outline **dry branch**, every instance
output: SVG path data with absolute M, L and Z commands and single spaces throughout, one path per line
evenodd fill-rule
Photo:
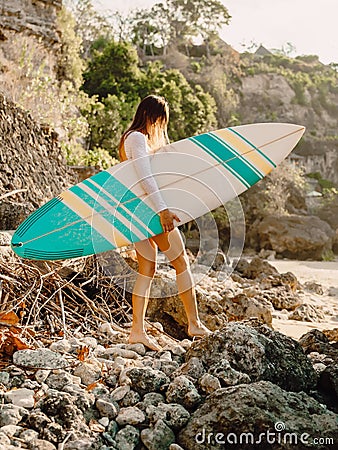
M 16 325 L 18 336 L 28 345 L 35 345 L 39 336 L 48 339 L 59 337 L 68 337 L 77 332 L 96 334 L 98 329 L 101 324 L 108 321 L 113 329 L 120 332 L 126 333 L 125 324 L 130 322 L 131 305 L 127 298 L 123 296 L 123 292 L 103 270 L 94 257 L 90 257 L 79 260 L 63 262 L 46 262 L 24 261 L 13 255 L 6 255 L 0 256 L 0 277 L 1 297 L 0 312 L 16 314 L 21 321 Z M 0 337 L 10 330 L 11 324 L 3 323 L 0 327 Z M 0 358 L 3 353 L 0 339 Z

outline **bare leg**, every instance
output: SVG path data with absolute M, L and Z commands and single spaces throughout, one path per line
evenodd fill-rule
M 188 321 L 188 334 L 192 336 L 197 336 L 201 337 L 211 333 L 211 332 L 206 326 L 202 324 L 199 318 L 197 306 L 196 295 L 193 283 L 193 279 L 190 268 L 189 262 L 179 230 L 176 228 L 170 232 L 158 235 L 151 238 L 166 255 L 175 269 L 176 271 L 176 279 L 179 296 L 183 303 L 186 313 Z
M 199 318 L 197 306 L 196 295 L 195 289 L 194 289 L 192 276 L 189 268 L 184 268 L 185 261 L 183 255 L 180 259 L 172 262 L 176 270 L 176 277 L 178 290 L 180 298 L 184 305 L 188 320 L 188 334 L 191 336 L 203 336 L 209 334 L 211 332 L 206 326 L 202 324 Z
M 153 350 L 161 350 L 161 348 L 156 341 L 147 335 L 144 324 L 146 311 L 149 299 L 150 290 L 152 281 L 156 268 L 156 259 L 157 249 L 154 243 L 147 240 L 135 244 L 136 251 L 139 265 L 139 272 L 134 287 L 132 298 L 133 319 L 132 326 L 129 338 L 129 343 L 141 343 Z

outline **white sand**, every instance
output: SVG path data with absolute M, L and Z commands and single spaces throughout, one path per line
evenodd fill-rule
M 276 260 L 274 261 L 269 261 L 280 273 L 291 272 L 296 276 L 300 283 L 311 281 L 321 284 L 324 290 L 324 294 L 320 295 L 305 291 L 303 295 L 304 302 L 322 307 L 327 320 L 320 322 L 309 322 L 292 320 L 277 318 L 273 318 L 273 325 L 274 329 L 294 338 L 297 339 L 304 334 L 315 328 L 320 330 L 338 328 L 338 261 L 331 262 L 282 260 Z

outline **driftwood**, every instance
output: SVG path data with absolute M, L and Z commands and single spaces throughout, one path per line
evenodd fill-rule
M 27 189 L 18 189 L 11 191 L 4 194 L 0 195 L 0 200 L 4 200 L 3 199 L 8 197 L 13 196 L 19 193 L 27 192 Z
M 127 327 L 131 320 L 131 303 L 121 288 L 115 284 L 112 277 L 106 275 L 95 257 L 90 257 L 79 260 L 64 262 L 42 262 L 22 260 L 11 254 L 1 255 L 0 262 L 0 361 L 10 357 L 13 351 L 23 348 L 39 346 L 37 341 L 48 342 L 56 338 L 73 336 L 75 332 L 96 335 L 101 324 L 108 321 L 113 329 L 122 333 L 127 333 Z

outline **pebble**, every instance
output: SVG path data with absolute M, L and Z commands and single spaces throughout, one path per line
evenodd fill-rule
M 145 415 L 142 410 L 135 406 L 131 406 L 129 407 L 125 407 L 121 408 L 116 419 L 116 423 L 117 421 L 118 425 L 123 426 L 128 424 L 135 425 L 139 424 L 145 421 Z
M 17 425 L 5 425 L 0 428 L 0 433 L 2 433 L 9 437 L 12 437 L 17 434 L 22 430 L 22 427 Z
M 88 386 L 89 385 L 94 383 L 100 379 L 101 377 L 101 367 L 96 364 L 88 363 L 89 362 L 85 362 L 80 364 L 76 367 L 74 371 L 74 375 L 80 377 L 82 383 Z
M 49 347 L 49 349 L 55 352 L 62 353 L 67 353 L 71 351 L 72 347 L 71 343 L 68 340 L 64 339 L 63 340 L 57 341 L 52 343 Z
M 112 357 L 121 356 L 122 358 L 135 359 L 139 358 L 140 355 L 135 351 L 121 348 L 115 347 L 107 349 L 106 348 L 105 355 Z
M 111 394 L 111 398 L 116 401 L 119 401 L 123 399 L 124 397 L 130 390 L 131 389 L 129 385 L 124 385 L 126 386 L 120 386 L 113 390 Z
M 174 432 L 162 421 L 164 420 L 159 419 L 153 428 L 148 428 L 141 431 L 141 439 L 144 444 L 148 450 L 167 450 L 170 445 L 175 442 L 175 437 Z
M 56 450 L 56 448 L 52 443 L 47 441 L 48 440 L 37 439 L 30 443 L 30 450 Z
M 208 373 L 206 373 L 199 379 L 199 383 L 202 389 L 205 393 L 210 394 L 221 387 L 221 384 L 218 378 Z
M 49 370 L 48 370 L 41 369 L 37 370 L 34 376 L 36 380 L 38 383 L 42 383 L 45 382 L 49 375 L 51 371 Z
M 97 347 L 98 343 L 97 344 L 97 339 L 88 336 L 80 339 L 80 344 L 89 348 L 94 349 Z
M 39 434 L 37 431 L 30 429 L 25 429 L 27 430 L 23 430 L 20 434 L 20 439 L 27 443 L 34 441 L 36 439 L 38 439 Z
M 119 332 L 112 329 L 111 325 L 107 322 L 100 324 L 98 331 L 99 331 L 99 333 L 109 336 L 107 337 L 114 337 L 119 336 L 120 333 Z
M 169 450 L 184 450 L 181 446 L 175 443 L 173 443 L 169 446 Z
M 35 403 L 34 396 L 35 392 L 29 389 L 23 388 L 22 389 L 18 389 L 9 391 L 5 393 L 5 398 L 7 401 L 12 403 L 13 405 L 29 409 L 33 408 Z
M 201 397 L 194 385 L 186 376 L 182 375 L 176 377 L 169 385 L 166 394 L 166 398 L 169 403 L 178 403 L 182 405 L 188 409 L 195 407 L 201 401 Z
M 101 415 L 101 417 L 107 417 L 111 419 L 116 417 L 118 413 L 118 405 L 114 403 L 106 401 L 102 399 L 98 399 L 96 402 L 96 406 L 99 411 Z
M 134 450 L 138 444 L 140 440 L 140 434 L 139 430 L 131 425 L 126 425 L 125 427 L 120 430 L 116 433 L 115 438 L 116 445 L 118 450 Z
M 27 367 L 43 369 L 52 369 L 63 368 L 68 365 L 67 361 L 58 353 L 54 352 L 49 349 L 43 348 L 36 350 L 19 350 L 13 354 L 13 363 L 20 366 Z
M 150 392 L 158 392 L 163 385 L 167 384 L 170 380 L 163 372 L 146 367 L 141 368 L 133 368 L 128 371 L 128 375 L 131 380 L 131 387 L 137 392 L 141 395 Z
M 166 344 L 163 348 L 164 351 L 168 351 L 172 353 L 173 355 L 180 356 L 184 355 L 186 353 L 186 349 L 183 347 L 189 348 L 191 344 L 191 341 L 187 340 L 185 340 L 181 342 L 181 346 L 180 344 Z
M 77 440 L 67 441 L 63 447 L 64 450 L 92 450 L 93 448 L 93 440 L 89 439 L 79 439 Z
M 10 374 L 7 372 L 0 372 L 0 384 L 5 385 L 3 386 L 7 386 L 9 383 L 10 378 Z
M 144 356 L 146 352 L 145 346 L 143 344 L 139 343 L 136 343 L 132 344 L 127 344 L 126 347 L 127 350 L 131 350 L 137 353 L 141 356 Z
M 2 427 L 6 425 L 17 425 L 21 420 L 24 415 L 28 414 L 28 410 L 25 410 L 24 408 L 14 405 L 10 404 L 6 404 L 1 406 L 0 413 L 0 427 Z
M 5 450 L 9 448 L 8 446 L 14 448 L 16 447 L 11 446 L 11 441 L 9 437 L 4 433 L 0 431 L 0 450 Z
M 47 385 L 51 388 L 59 390 L 63 390 L 64 387 L 68 384 L 73 384 L 74 382 L 74 378 L 75 378 L 81 382 L 81 378 L 77 377 L 74 376 L 67 372 L 62 370 L 63 371 L 56 371 L 56 373 L 51 373 L 45 381 Z
M 174 430 L 178 430 L 182 428 L 186 424 L 190 417 L 190 413 L 181 405 L 172 403 L 168 404 L 162 402 L 157 405 L 158 406 L 150 405 L 146 408 L 146 413 L 149 418 L 151 422 L 156 422 L 160 419 L 164 421 L 164 423 Z
M 160 355 L 160 360 L 163 361 L 172 361 L 172 355 L 170 351 L 166 350 L 167 351 L 163 351 Z
M 109 424 L 109 417 L 102 417 L 102 418 L 98 420 L 98 423 L 105 427 L 106 428 Z

